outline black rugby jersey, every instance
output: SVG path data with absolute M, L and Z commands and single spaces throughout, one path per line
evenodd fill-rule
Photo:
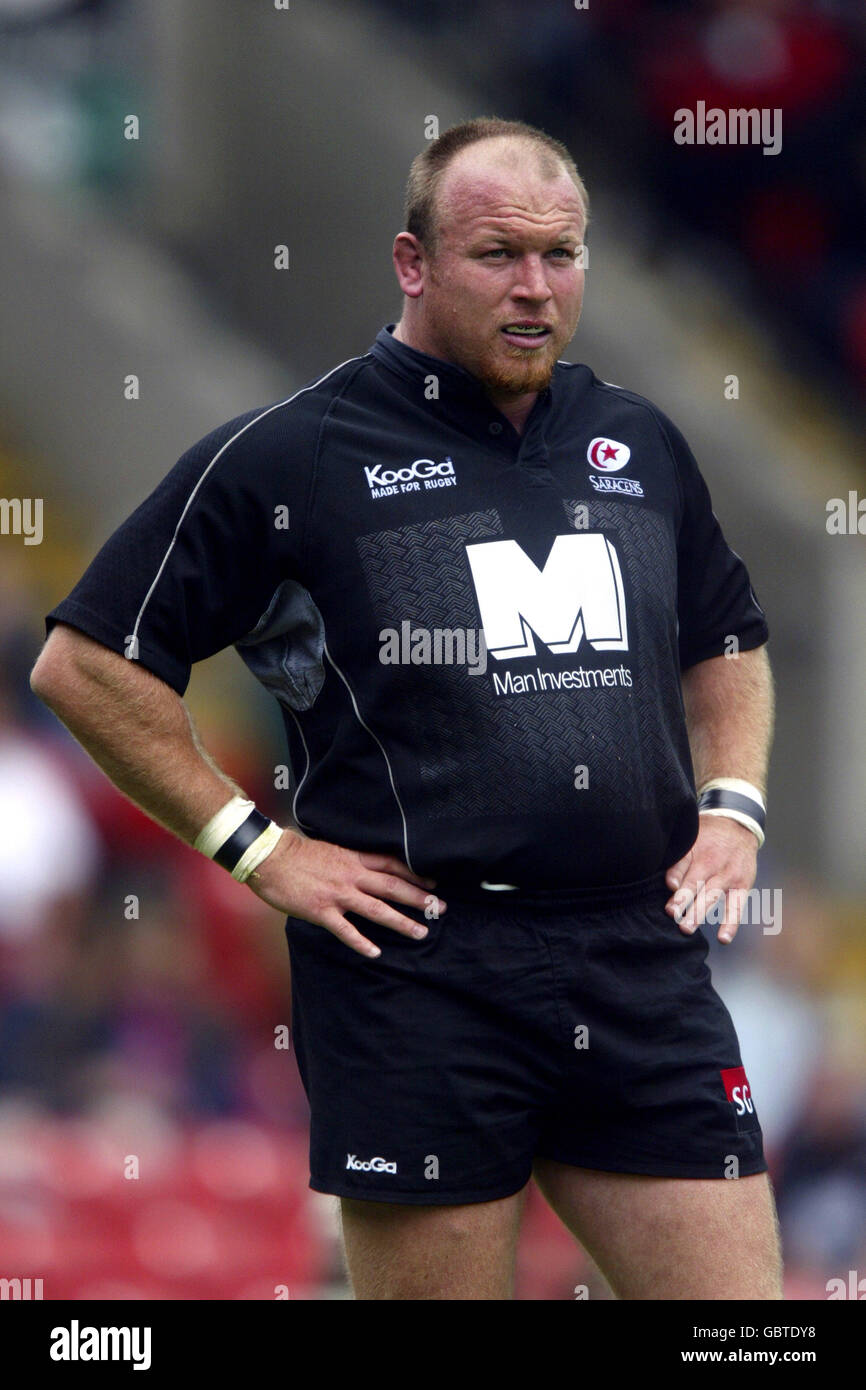
M 679 671 L 728 650 L 733 636 L 744 651 L 767 641 L 768 627 L 742 561 L 726 544 L 697 464 L 682 435 L 661 410 L 640 395 L 599 380 L 587 365 L 560 362 L 519 435 L 468 371 L 397 342 L 388 324 L 365 355 L 347 361 L 287 399 L 232 419 L 193 445 L 103 546 L 73 591 L 46 616 L 47 632 L 60 619 L 143 664 L 183 696 L 193 664 L 231 645 L 282 707 L 294 780 L 292 814 L 303 833 L 357 849 L 391 852 L 440 884 L 481 881 L 547 888 L 613 885 L 641 879 L 669 866 L 693 844 L 699 823 Z

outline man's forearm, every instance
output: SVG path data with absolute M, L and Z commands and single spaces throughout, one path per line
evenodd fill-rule
M 767 771 L 774 724 L 774 696 L 772 676 L 765 646 L 730 657 L 715 657 L 687 669 L 681 677 L 692 758 L 697 787 L 716 777 L 738 777 L 752 783 L 766 795 Z
M 177 693 L 146 669 L 72 630 L 57 626 L 32 670 L 31 685 L 35 693 L 49 706 L 121 792 L 167 829 L 191 844 L 207 821 L 233 796 L 244 792 L 215 765 L 198 740 L 190 713 Z
M 220 770 L 199 743 L 189 711 L 177 693 L 138 663 L 127 660 L 64 623 L 55 626 L 31 673 L 31 687 L 62 721 L 117 787 L 154 819 L 190 845 L 217 812 L 242 790 Z M 278 912 L 319 924 L 351 949 L 370 958 L 381 955 L 381 948 L 363 934 L 343 913 L 350 910 L 408 937 L 424 937 L 429 929 L 394 905 L 403 904 L 427 911 L 435 879 L 419 876 L 394 854 L 359 851 L 305 836 L 293 826 L 286 828 L 246 883 L 253 893 Z M 448 904 L 439 900 L 438 913 L 446 912 Z

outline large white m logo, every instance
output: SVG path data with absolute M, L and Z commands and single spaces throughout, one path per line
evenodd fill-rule
M 535 655 L 534 633 L 554 653 L 576 652 L 584 635 L 594 650 L 627 650 L 628 642 L 623 586 L 619 560 L 614 546 L 601 534 L 557 535 L 543 570 L 539 570 L 514 539 L 466 545 L 488 650 L 499 659 Z

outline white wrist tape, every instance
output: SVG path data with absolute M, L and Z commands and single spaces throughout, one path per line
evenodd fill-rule
M 245 852 L 232 872 L 232 876 L 241 882 L 245 882 L 250 875 L 258 866 L 273 850 L 284 832 L 276 823 L 271 822 L 267 828 Z
M 193 847 L 203 853 L 206 857 L 213 858 L 214 854 L 247 818 L 254 807 L 254 802 L 236 795 L 217 812 L 201 830 L 193 843 Z
M 212 817 L 199 833 L 193 843 L 195 848 L 227 869 L 238 882 L 245 882 L 261 862 L 272 852 L 283 833 L 283 829 L 259 812 L 252 801 L 236 795 Z

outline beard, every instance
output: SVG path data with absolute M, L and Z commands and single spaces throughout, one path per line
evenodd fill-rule
M 447 325 L 450 331 L 441 335 L 441 355 L 461 366 L 479 380 L 490 394 L 518 397 L 526 394 L 541 392 L 549 386 L 558 359 L 576 331 L 577 323 L 566 329 L 560 324 L 544 348 L 522 348 L 506 343 L 497 329 L 490 340 L 479 344 L 474 340 L 467 341 L 461 328 L 453 320 Z
M 506 352 L 493 346 L 482 351 L 476 363 L 471 369 L 489 391 L 501 394 L 518 396 L 532 392 L 541 392 L 547 388 L 551 380 L 561 344 L 552 340 L 540 351 L 536 349 L 521 349 L 505 344 Z

